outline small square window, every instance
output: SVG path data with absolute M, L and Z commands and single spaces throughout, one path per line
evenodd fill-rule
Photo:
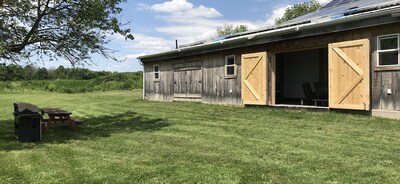
M 156 80 L 156 81 L 160 79 L 159 65 L 155 65 L 154 64 L 153 69 L 154 80 Z
M 377 58 L 377 63 L 378 67 L 391 66 L 399 66 L 399 57 L 400 59 L 399 50 L 399 34 L 393 34 L 395 35 L 391 35 L 379 36 L 377 40 L 378 41 Z
M 226 56 L 225 59 L 226 63 L 225 61 L 225 76 L 229 77 L 233 77 L 236 76 L 236 67 L 235 56 L 233 55 L 229 56 Z

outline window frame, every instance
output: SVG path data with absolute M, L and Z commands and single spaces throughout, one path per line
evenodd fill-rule
M 235 78 L 237 75 L 237 67 L 236 56 L 234 55 L 229 55 L 225 56 L 225 78 Z M 228 74 L 228 67 L 232 67 L 233 66 L 234 68 L 234 74 Z M 230 65 L 228 65 L 228 59 L 230 59 L 233 58 L 234 63 Z
M 160 81 L 160 68 L 159 64 L 155 64 L 154 66 L 153 64 L 153 77 L 154 81 Z M 158 74 L 158 78 L 156 78 L 156 73 Z M 158 70 L 156 71 L 155 70 L 156 66 Z
M 377 37 L 377 49 L 376 47 L 377 53 L 377 57 L 376 55 L 377 62 L 376 66 L 379 68 L 392 67 L 399 67 L 400 65 L 400 34 L 398 33 L 395 34 L 381 35 Z M 397 51 L 398 55 L 398 57 L 397 64 L 393 65 L 380 65 L 380 61 L 379 59 L 380 53 L 395 52 L 393 51 Z M 380 50 L 381 46 L 381 42 L 380 42 L 383 37 L 396 37 L 397 39 L 397 48 L 395 49 L 390 49 Z

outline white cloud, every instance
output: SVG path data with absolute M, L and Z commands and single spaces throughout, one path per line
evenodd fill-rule
M 150 5 L 150 9 L 155 10 L 153 11 L 166 12 L 173 12 L 189 10 L 193 8 L 193 4 L 190 3 L 185 0 L 171 0 L 173 1 L 169 1 L 159 4 L 155 4 L 151 6 Z
M 139 54 L 129 54 L 122 57 L 119 59 L 125 60 L 123 59 L 130 60 L 135 59 L 141 56 L 146 55 L 146 53 L 141 53 Z
M 128 54 L 124 56 L 117 58 L 123 61 L 121 62 L 110 62 L 109 65 L 103 66 L 99 66 L 98 65 L 97 70 L 118 71 L 120 72 L 131 71 L 133 69 L 137 71 L 141 70 L 142 68 L 136 58 L 143 55 L 145 55 L 148 53 L 142 53 L 138 54 Z
M 275 19 L 280 18 L 284 15 L 286 9 L 292 6 L 293 5 L 285 5 L 287 6 L 283 6 L 273 9 L 275 10 L 272 10 L 270 14 L 267 14 L 265 23 L 267 27 L 268 26 L 271 26 L 275 24 Z
M 258 21 L 235 20 L 224 19 L 222 14 L 214 8 L 201 5 L 196 6 L 186 0 L 170 0 L 163 3 L 150 5 L 144 4 L 137 4 L 137 9 L 143 11 L 149 11 L 155 13 L 156 17 L 164 21 L 167 25 L 154 28 L 157 32 L 167 34 L 170 39 L 166 39 L 161 37 L 144 34 L 135 34 L 135 40 L 131 41 L 126 41 L 123 36 L 117 34 L 108 36 L 115 42 L 130 52 L 121 53 L 119 58 L 125 62 L 109 64 L 106 68 L 100 67 L 98 68 L 101 69 L 116 71 L 128 71 L 134 68 L 139 71 L 141 68 L 136 58 L 143 55 L 171 50 L 175 47 L 175 39 L 179 39 L 179 44 L 185 44 L 210 38 L 216 34 L 217 27 L 225 24 L 240 25 L 247 25 L 251 29 L 256 29 L 261 27 L 270 26 L 275 23 L 275 19 L 283 16 L 285 9 L 294 5 L 286 4 L 275 8 L 263 18 L 262 16 Z M 326 3 L 331 0 L 317 0 L 322 3 Z M 257 0 L 261 1 L 265 0 Z
M 167 40 L 163 38 L 159 37 L 155 37 L 149 36 L 142 34 L 134 34 L 135 39 L 133 41 L 131 40 L 127 40 L 122 36 L 118 34 L 113 34 L 115 35 L 111 35 L 107 36 L 112 40 L 112 42 L 116 44 L 121 45 L 122 48 L 135 50 L 133 51 L 138 52 L 142 52 L 146 54 L 154 53 L 156 52 L 160 52 L 172 49 L 175 43 L 173 40 Z
M 288 4 L 290 5 L 285 5 L 277 7 L 270 12 L 272 13 L 267 14 L 266 17 L 266 22 L 265 20 L 266 26 L 269 26 L 274 25 L 275 21 L 277 18 L 281 18 L 284 14 L 286 9 L 293 6 L 294 5 Z M 316 0 L 319 2 L 323 4 L 325 4 L 331 1 L 332 0 Z M 262 0 L 257 0 L 260 1 L 264 1 Z
M 221 16 L 221 13 L 216 10 L 217 9 L 207 7 L 202 5 L 196 7 L 191 3 L 186 0 L 171 0 L 173 1 L 168 1 L 160 4 L 156 4 L 149 6 L 147 6 L 147 9 L 154 10 L 152 11 L 159 12 L 168 13 L 175 17 L 178 16 L 182 18 L 185 17 L 199 18 L 200 17 L 212 18 Z M 140 6 L 145 7 L 143 4 Z
M 180 44 L 185 44 L 193 42 L 202 40 L 209 39 L 214 36 L 216 36 L 216 31 L 218 26 L 222 26 L 225 24 L 230 24 L 235 26 L 240 25 L 247 25 L 251 29 L 255 29 L 260 27 L 264 23 L 260 22 L 241 21 L 221 20 L 199 19 L 198 20 L 188 21 L 174 21 L 174 23 L 169 26 L 160 27 L 156 28 L 156 31 L 168 34 L 179 40 Z
M 323 4 L 325 4 L 333 0 L 316 0 L 319 2 Z
M 142 4 L 138 5 L 139 9 L 144 10 L 149 10 L 158 14 L 155 16 L 165 21 L 168 25 L 155 28 L 156 31 L 170 35 L 172 39 L 178 39 L 180 44 L 185 44 L 205 39 L 209 39 L 216 34 L 216 30 L 218 26 L 223 26 L 224 24 L 241 25 L 247 25 L 250 29 L 254 29 L 260 27 L 261 21 L 257 22 L 234 20 L 229 20 L 219 19 L 223 16 L 219 11 L 214 8 L 201 5 L 196 6 L 186 0 L 173 0 L 162 3 L 151 5 L 146 5 Z
M 171 50 L 173 45 L 174 45 L 174 41 L 170 41 L 159 37 L 154 37 L 141 34 L 136 34 L 135 37 L 135 39 L 132 44 L 127 45 L 123 46 L 126 48 L 130 48 L 148 53 L 160 52 L 162 51 Z
M 95 70 L 120 71 L 120 72 L 129 71 L 138 71 L 142 69 L 137 59 L 137 57 L 144 55 L 161 52 L 165 51 L 170 50 L 175 46 L 175 40 L 167 40 L 163 38 L 150 36 L 143 34 L 134 34 L 135 40 L 125 40 L 124 36 L 117 34 L 108 35 L 108 37 L 111 41 L 110 44 L 115 44 L 122 48 L 116 57 L 124 62 L 119 62 L 111 61 L 108 63 L 103 63 L 100 65 L 95 67 Z
M 142 67 L 136 59 L 136 57 L 140 56 L 139 54 L 137 55 L 128 55 L 125 57 L 126 60 L 122 62 L 113 62 L 108 65 L 104 66 L 99 66 L 95 69 L 98 70 L 114 71 L 125 72 L 130 71 L 135 70 L 133 71 L 138 71 L 142 70 Z M 132 57 L 133 58 L 128 58 L 128 57 Z M 124 58 L 120 58 L 123 59 L 125 59 Z
M 221 19 L 222 15 L 219 11 L 214 8 L 201 5 L 196 6 L 186 0 L 171 0 L 163 3 L 151 5 L 145 5 L 143 4 L 137 5 L 142 9 L 150 10 L 157 13 L 155 16 L 165 21 L 168 25 L 154 28 L 156 31 L 170 35 L 174 39 L 178 39 L 181 45 L 197 41 L 208 39 L 215 36 L 217 27 L 225 24 L 240 25 L 247 25 L 251 29 L 256 29 L 262 27 L 270 26 L 274 25 L 276 19 L 282 17 L 286 9 L 287 8 L 293 6 L 293 5 L 288 4 L 277 7 L 267 14 L 264 20 L 261 19 L 257 21 L 233 20 Z M 324 3 L 330 0 L 318 0 Z M 158 47 L 158 43 L 153 45 Z

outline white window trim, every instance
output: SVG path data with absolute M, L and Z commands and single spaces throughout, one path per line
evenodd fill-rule
M 160 79 L 160 67 L 157 63 L 156 65 L 153 65 L 153 78 L 155 81 L 159 81 Z M 156 67 L 158 67 L 158 71 L 156 73 L 155 68 Z M 158 78 L 156 78 L 156 75 L 154 74 L 158 73 Z
M 383 68 L 384 67 L 396 67 L 400 66 L 400 34 L 398 33 L 396 34 L 382 35 L 377 37 L 377 67 Z M 390 52 L 394 52 L 392 51 L 397 51 L 398 53 L 398 61 L 397 65 L 380 65 L 379 58 L 380 53 Z M 380 50 L 381 45 L 380 40 L 383 37 L 390 37 L 392 36 L 396 36 L 398 44 L 397 49 L 394 49 Z
M 235 55 L 227 55 L 229 56 L 225 56 L 225 76 L 230 77 L 235 77 L 237 74 L 237 68 L 236 59 Z M 227 68 L 229 66 L 233 66 L 234 68 L 234 74 L 230 74 L 228 75 L 227 71 L 228 73 Z M 228 59 L 229 59 L 232 58 L 234 59 L 234 64 L 232 65 L 228 65 Z

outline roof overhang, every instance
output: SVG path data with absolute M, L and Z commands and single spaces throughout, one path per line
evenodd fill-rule
M 311 22 L 303 24 L 279 28 L 262 32 L 258 32 L 241 36 L 219 40 L 208 43 L 186 47 L 169 51 L 146 55 L 138 57 L 138 58 L 142 63 L 182 57 L 187 56 L 231 49 L 262 44 L 299 38 L 342 31 L 387 24 L 398 22 L 400 22 L 399 11 L 400 13 L 400 5 L 385 8 L 337 18 L 325 20 L 318 22 Z

